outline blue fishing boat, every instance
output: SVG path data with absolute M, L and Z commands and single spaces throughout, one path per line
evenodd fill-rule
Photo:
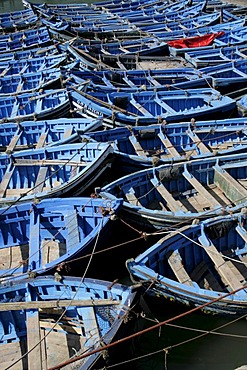
M 200 72 L 205 75 L 210 75 L 210 85 L 219 91 L 223 94 L 240 89 L 246 87 L 247 81 L 247 58 L 243 60 L 233 61 L 226 63 L 214 66 L 207 67 L 200 69 Z
M 92 185 L 95 180 L 111 165 L 113 148 L 110 144 L 89 143 L 85 143 L 61 145 L 37 149 L 23 150 L 10 155 L 6 153 L 0 156 L 1 169 L 0 180 L 0 205 L 7 204 L 23 201 L 30 201 L 35 198 L 39 199 L 51 197 L 63 196 L 69 192 L 73 191 L 73 195 L 81 194 Z M 41 137 L 45 141 L 45 134 Z
M 29 367 L 40 369 L 46 364 L 47 369 L 58 365 L 66 360 L 76 360 L 76 356 L 84 354 L 83 358 L 71 364 L 81 370 L 95 369 L 116 362 L 116 352 L 113 348 L 109 350 L 110 358 L 105 356 L 101 348 L 133 332 L 135 319 L 134 306 L 136 312 L 140 294 L 140 286 L 126 286 L 112 282 L 87 278 L 66 277 L 57 282 L 53 277 L 47 276 L 33 279 L 24 279 L 20 282 L 9 286 L 2 286 L 0 296 L 0 320 L 1 332 L 0 351 L 2 359 L 2 366 L 6 368 L 16 363 L 17 368 L 23 370 Z M 92 350 L 99 350 L 98 353 L 90 354 Z
M 18 36 L 13 38 L 12 34 L 9 35 L 9 39 L 7 40 L 0 41 L 0 53 L 6 53 L 6 51 L 14 51 L 33 48 L 34 47 L 43 46 L 47 46 L 53 43 L 51 39 L 47 28 L 45 27 L 40 27 L 34 30 L 26 30 L 23 32 L 18 32 Z
M 25 50 L 20 50 L 12 52 L 7 52 L 3 54 L 1 54 L 1 62 L 16 60 L 27 59 L 33 58 L 37 58 L 37 57 L 41 58 L 45 57 L 49 55 L 56 55 L 60 54 L 61 56 L 61 52 L 59 49 L 59 45 L 57 44 L 53 44 L 53 45 L 42 47 L 33 48 Z
M 26 73 L 31 73 L 44 71 L 48 69 L 58 68 L 61 65 L 68 63 L 66 53 L 50 55 L 40 57 L 36 56 L 37 57 L 28 57 L 14 58 L 10 60 L 6 59 L 0 62 L 0 77 L 12 75 L 20 75 Z
M 43 147 L 57 145 L 72 143 L 81 140 L 81 135 L 102 128 L 102 118 L 95 119 L 89 118 L 61 118 L 59 119 L 40 121 L 24 121 L 20 123 L 12 122 L 0 124 L 0 151 L 4 151 L 9 154 L 15 151 L 34 148 L 39 149 Z
M 70 103 L 68 94 L 65 89 L 60 89 L 56 90 L 48 90 L 44 92 L 25 93 L 11 96 L 10 94 L 6 97 L 0 95 L 0 122 L 7 122 L 15 120 L 19 121 L 38 119 L 38 120 L 51 119 L 55 117 L 59 118 L 68 116 L 70 109 Z
M 197 36 L 196 39 L 190 37 L 183 39 L 173 40 L 168 43 L 170 47 L 169 50 L 171 55 L 178 56 L 178 55 L 183 56 L 188 52 L 200 50 L 201 54 L 203 54 L 204 50 L 211 50 L 214 48 L 219 48 L 232 46 L 236 46 L 246 44 L 247 40 L 247 26 L 231 30 L 224 31 L 220 31 L 216 33 L 201 36 Z M 205 46 L 204 40 L 206 36 L 209 41 Z M 194 44 L 195 40 L 197 42 Z
M 191 223 L 196 219 L 205 219 L 209 217 L 213 217 L 227 213 L 239 212 L 242 208 L 247 206 L 246 171 L 247 167 L 246 154 L 244 153 L 195 160 L 179 163 L 164 165 L 135 172 L 120 178 L 96 190 L 100 195 L 108 199 L 123 198 L 123 215 L 131 222 L 150 229 L 160 229 L 170 225 L 181 225 L 181 223 Z
M 0 25 L 1 29 L 5 32 L 10 32 L 14 30 L 16 31 L 17 30 L 26 28 L 37 25 L 38 19 L 37 15 L 33 12 L 33 10 L 29 8 L 30 9 L 20 10 L 8 13 L 0 13 Z
M 210 88 L 200 89 L 173 90 L 171 91 L 140 91 L 132 93 L 122 92 L 116 92 L 106 93 L 103 91 L 85 93 L 72 87 L 70 93 L 71 98 L 74 109 L 74 114 L 82 112 L 91 116 L 96 117 L 99 115 L 104 116 L 104 121 L 111 126 L 118 125 L 146 125 L 158 123 L 162 123 L 162 121 L 166 121 L 167 123 L 183 121 L 187 121 L 192 118 L 197 119 L 198 117 L 209 118 L 207 119 L 221 117 L 234 113 L 236 106 L 235 100 L 221 94 L 215 90 Z
M 62 75 L 68 86 L 76 86 L 85 85 L 87 91 L 93 90 L 94 91 L 104 90 L 106 92 L 122 91 L 127 92 L 150 90 L 165 90 L 183 88 L 189 88 L 205 86 L 210 78 L 209 76 L 203 76 L 201 71 L 191 68 L 158 69 L 122 70 L 112 70 L 106 69 L 98 71 L 92 71 L 79 68 L 73 68 L 67 69 L 62 67 L 61 70 Z
M 150 167 L 156 167 L 160 165 L 212 157 L 232 154 L 236 153 L 245 152 L 247 148 L 247 120 L 244 118 L 236 118 L 234 119 L 177 123 L 165 125 L 134 126 L 120 127 L 112 129 L 97 131 L 86 133 L 84 137 L 93 141 L 109 143 L 114 147 L 114 154 L 116 157 L 114 164 L 117 168 L 121 168 L 121 174 L 128 173 Z
M 1 208 L 0 213 L 1 224 L 0 235 L 0 251 L 1 255 L 0 280 L 2 283 L 7 280 L 19 280 L 24 278 L 42 274 L 59 272 L 63 275 L 70 270 L 75 270 L 79 262 L 84 267 L 82 259 L 76 260 L 75 259 L 92 252 L 93 247 L 97 241 L 97 248 L 102 247 L 102 241 L 110 231 L 112 224 L 118 212 L 122 202 L 121 200 L 107 202 L 101 199 L 96 199 L 92 197 L 79 198 L 73 197 L 71 198 L 60 198 L 46 199 L 39 202 L 25 202 L 21 204 L 16 204 L 11 207 Z
M 2 78 L 0 74 L 0 97 L 3 96 L 8 97 L 6 96 L 14 95 L 22 93 L 28 93 L 38 91 L 42 89 L 56 89 L 61 88 L 61 81 L 60 77 L 61 77 L 60 69 L 56 68 L 50 69 L 38 72 L 27 73 L 11 75 L 7 75 Z
M 135 280 L 139 279 L 148 285 L 147 293 L 156 296 L 172 300 L 194 307 L 213 302 L 202 310 L 216 314 L 231 315 L 244 315 L 247 311 L 247 302 L 246 283 L 247 275 L 246 258 L 247 254 L 246 243 L 247 238 L 246 217 L 245 212 L 237 215 L 222 216 L 210 219 L 174 230 L 169 230 L 165 236 L 143 253 L 134 259 L 128 259 L 127 264 L 128 269 Z M 150 280 L 152 284 L 150 289 Z
M 224 47 L 213 49 L 207 50 L 203 50 L 189 51 L 185 53 L 185 59 L 191 64 L 197 68 L 199 68 L 227 63 L 228 62 L 232 62 L 247 59 L 247 43 L 237 46 Z

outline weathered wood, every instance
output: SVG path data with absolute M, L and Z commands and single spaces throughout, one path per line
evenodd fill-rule
M 47 174 L 48 168 L 43 166 L 41 167 L 40 167 L 36 180 L 33 192 L 35 194 L 41 192 L 42 192 L 44 187 Z
M 14 167 L 10 164 L 7 169 L 2 179 L 0 186 L 0 197 L 4 197 L 5 193 L 10 181 L 12 175 L 14 171 Z
M 42 240 L 41 245 L 42 261 L 42 265 L 44 265 L 59 258 L 60 257 L 59 242 L 54 240 Z
M 209 246 L 205 246 L 204 249 L 214 264 L 216 269 L 221 277 L 223 282 L 227 285 L 233 290 L 236 290 L 244 286 L 243 285 L 234 273 L 232 268 L 229 267 L 230 261 L 226 262 L 222 256 L 220 255 L 215 246 L 211 243 Z
M 34 311 L 27 311 L 26 314 L 27 336 L 27 345 L 28 351 L 30 351 L 28 354 L 28 370 L 38 369 L 42 369 L 42 364 L 41 345 L 36 345 L 41 342 L 40 341 L 41 337 L 40 333 L 39 320 L 39 313 L 38 309 Z M 32 347 L 36 346 L 34 349 Z
M 33 166 L 52 165 L 66 165 L 86 167 L 84 166 L 88 164 L 88 163 L 83 161 L 77 162 L 68 160 L 56 159 L 52 160 L 44 159 L 40 160 L 34 159 L 16 159 L 14 165 L 17 166 Z
M 71 126 L 67 128 L 66 129 L 64 132 L 64 139 L 65 139 L 69 138 L 72 134 L 73 130 L 73 127 Z
M 155 178 L 151 178 L 150 180 L 157 190 L 159 192 L 169 208 L 172 212 L 177 212 L 182 210 L 185 208 L 183 204 L 178 200 L 175 200 L 171 194 L 161 182 L 160 182 Z
M 90 347 L 94 345 L 95 343 L 99 343 L 101 338 L 98 325 L 96 318 L 95 312 L 93 307 L 87 307 L 83 308 L 80 308 L 79 311 L 82 316 L 84 324 L 85 331 L 87 339 L 85 343 L 85 345 Z
M 203 153 L 206 154 L 210 154 L 208 153 L 212 154 L 211 150 L 202 142 L 195 132 L 191 131 L 192 130 L 187 130 L 187 133 L 188 135 L 196 145 L 199 150 Z
M 21 132 L 19 132 L 15 134 L 12 138 L 8 146 L 7 147 L 5 152 L 7 153 L 8 152 L 12 152 L 17 144 L 18 141 L 21 135 Z
M 77 211 L 75 210 L 73 210 L 66 214 L 65 213 L 64 219 L 66 227 L 67 231 L 68 229 L 67 246 L 67 250 L 71 249 L 77 245 L 80 241 L 80 237 L 78 224 Z
M 42 148 L 43 147 L 48 134 L 48 131 L 45 132 L 40 135 L 40 136 L 36 146 L 36 149 Z
M 40 301 L 17 302 L 14 302 L 0 303 L 0 312 L 3 311 L 13 311 L 31 309 L 42 309 L 53 308 L 66 307 L 70 304 L 70 300 L 66 300 L 60 299 L 62 300 Z M 105 306 L 105 305 L 109 306 L 114 305 L 119 305 L 120 301 L 113 300 L 107 299 L 96 299 L 98 300 L 88 299 L 84 300 L 78 299 L 80 300 L 76 299 L 72 301 L 71 305 L 77 307 Z
M 213 168 L 215 172 L 214 181 L 217 186 L 223 191 L 230 200 L 236 204 L 241 204 L 243 201 L 243 199 L 247 198 L 247 189 L 243 186 L 235 179 L 225 170 L 221 167 L 217 165 L 213 167 Z
M 168 137 L 164 135 L 164 134 L 160 132 L 158 135 L 158 137 L 159 137 L 161 141 L 164 145 L 166 149 L 172 157 L 180 157 L 180 154 L 172 144 Z
M 129 138 L 129 140 L 134 148 L 137 155 L 145 157 L 147 157 L 146 153 L 145 152 L 138 141 L 137 140 L 135 136 L 134 135 L 130 135 Z
M 153 117 L 152 114 L 134 99 L 132 98 L 130 101 L 131 104 L 140 112 L 145 116 L 152 117 Z
M 180 283 L 185 284 L 191 286 L 193 286 L 193 283 L 190 277 L 186 271 L 182 263 L 182 259 L 179 253 L 179 251 L 173 251 L 168 254 L 168 262 L 174 273 Z
M 199 181 L 191 174 L 186 170 L 183 173 L 183 175 L 186 179 L 195 189 L 211 206 L 212 207 L 217 207 L 221 208 L 222 207 L 220 203 L 213 197 Z
M 141 204 L 137 198 L 135 194 L 135 192 L 133 188 L 131 188 L 128 190 L 129 191 L 125 193 L 125 195 L 130 204 L 137 205 L 135 206 L 141 205 Z

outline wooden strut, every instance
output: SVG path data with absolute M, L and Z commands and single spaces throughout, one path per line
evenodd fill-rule
M 59 370 L 67 365 L 75 362 L 82 359 L 103 351 L 114 346 L 122 343 L 126 341 L 137 337 L 151 331 L 161 327 L 162 326 L 172 322 L 183 317 L 198 311 L 213 304 L 233 295 L 242 290 L 247 289 L 247 285 L 233 291 L 220 296 L 210 301 L 196 307 L 184 313 L 175 316 L 171 318 L 140 331 L 121 339 L 106 345 L 78 356 L 75 358 L 70 359 L 58 365 L 46 370 Z
M 0 301 L 0 312 L 5 311 L 12 311 L 28 309 L 28 310 L 33 309 L 39 309 L 56 308 L 67 307 L 70 302 L 69 300 L 52 300 L 50 301 L 40 301 L 18 302 L 13 302 L 1 303 Z M 95 300 L 91 299 L 86 300 L 76 299 L 77 300 L 73 300 L 72 305 L 78 307 L 83 306 L 81 307 L 102 306 L 108 305 L 106 306 L 115 305 L 119 305 L 121 301 L 115 301 L 108 299 L 99 299 Z

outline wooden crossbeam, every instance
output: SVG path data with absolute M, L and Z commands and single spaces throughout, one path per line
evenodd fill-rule
M 182 259 L 180 254 L 179 251 L 173 251 L 169 253 L 168 258 L 168 262 L 173 271 L 179 282 L 190 286 L 193 286 L 193 283 L 190 277 L 184 267 L 182 263 Z
M 159 138 L 165 147 L 166 149 L 172 157 L 180 157 L 180 155 L 178 151 L 176 149 L 172 144 L 168 137 L 166 136 L 161 132 L 158 135 Z
M 0 184 L 0 197 L 4 197 L 5 193 L 10 181 L 12 175 L 14 171 L 14 167 L 10 164 L 7 169 L 4 175 Z
M 210 150 L 201 140 L 196 134 L 196 133 L 189 130 L 187 130 L 187 133 L 191 140 L 195 143 L 197 147 L 201 152 L 205 154 L 210 154 L 208 153 L 212 154 Z
M 151 180 L 150 178 L 151 183 L 155 186 L 156 190 L 160 193 L 162 197 L 167 204 L 167 205 L 172 212 L 177 212 L 184 209 L 185 208 L 183 204 L 178 200 L 175 200 L 171 194 L 162 183 L 157 180 L 156 178 L 152 178 Z
M 183 175 L 186 179 L 194 188 L 207 202 L 209 202 L 212 207 L 222 207 L 220 203 L 213 197 L 199 181 L 191 174 L 186 169 L 183 173 Z
M 0 303 L 0 311 L 10 311 L 38 309 L 44 309 L 53 308 L 66 307 L 70 304 L 70 300 L 62 300 L 38 301 L 18 302 L 14 302 Z M 93 299 L 74 299 L 71 305 L 77 307 L 104 306 L 119 305 L 120 301 L 113 300 L 107 299 L 98 299 L 94 301 Z
M 134 148 L 137 155 L 147 157 L 146 153 L 145 152 L 138 141 L 134 135 L 130 135 L 129 138 L 129 140 Z

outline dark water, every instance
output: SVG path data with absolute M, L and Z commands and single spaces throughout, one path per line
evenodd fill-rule
M 164 326 L 137 338 L 128 346 L 132 354 L 128 357 L 131 361 L 119 366 L 112 366 L 106 368 L 137 370 L 232 370 L 243 365 L 247 365 L 247 323 L 245 318 L 232 323 L 232 319 L 208 315 L 198 312 L 175 321 L 176 327 Z M 113 280 L 118 279 L 123 282 L 128 281 L 124 262 L 127 258 L 134 257 L 147 247 L 144 242 L 139 243 L 131 243 L 110 253 L 104 258 L 106 262 L 104 271 L 100 268 L 101 262 L 101 257 L 96 258 L 89 273 L 91 277 Z M 168 302 L 164 305 L 158 300 L 147 299 L 146 302 L 150 310 L 145 317 L 137 321 L 137 329 L 140 330 L 186 311 L 172 302 Z M 23 9 L 21 0 L 0 0 L 0 12 L 6 12 Z M 115 224 L 115 238 L 121 234 L 121 239 L 130 240 L 137 237 L 136 233 L 121 224 Z M 190 330 L 188 328 L 210 331 L 225 324 L 219 331 L 220 335 L 208 334 L 200 338 L 193 339 L 203 333 Z M 79 0 L 49 0 L 48 3 L 79 3 Z M 247 6 L 247 0 L 237 0 L 238 4 Z M 43 3 L 39 0 L 36 0 L 36 3 Z M 94 1 L 86 1 L 89 3 Z

